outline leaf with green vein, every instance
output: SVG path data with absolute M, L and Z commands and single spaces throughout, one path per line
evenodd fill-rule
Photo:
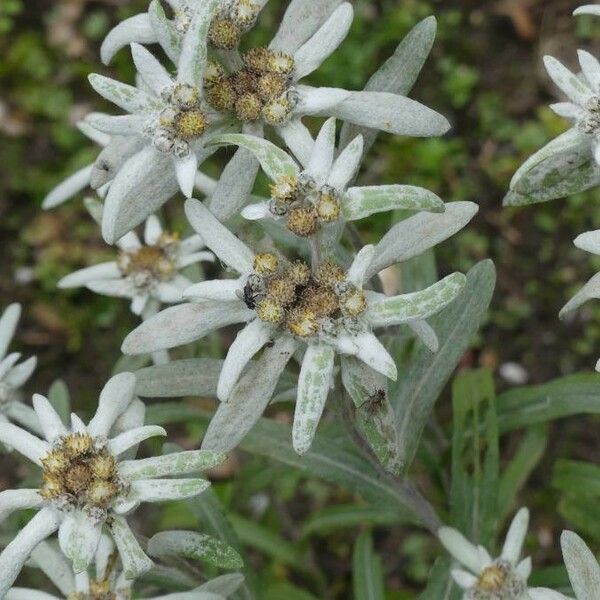
M 580 192 L 600 184 L 600 168 L 594 160 L 589 136 L 585 136 L 575 129 L 571 129 L 550 142 L 526 161 L 513 177 L 509 193 L 504 200 L 504 206 L 520 206 L 552 200 Z
M 546 424 L 539 424 L 527 429 L 514 456 L 504 468 L 500 479 L 498 492 L 500 515 L 501 519 L 506 518 L 514 507 L 517 495 L 532 472 L 544 455 L 548 439 L 548 428 Z
M 227 134 L 211 138 L 208 143 L 210 145 L 222 145 L 231 144 L 246 148 L 253 153 L 260 164 L 265 173 L 274 181 L 282 177 L 297 177 L 299 173 L 299 168 L 295 161 L 283 150 L 266 140 L 253 136 L 241 134 Z
M 164 531 L 153 536 L 148 543 L 148 553 L 152 556 L 160 557 L 167 556 L 180 556 L 184 558 L 196 560 L 226 569 L 241 569 L 244 564 L 242 559 L 238 553 L 226 543 L 210 536 L 190 531 Z
M 310 449 L 306 454 L 299 456 L 291 447 L 291 432 L 289 426 L 266 419 L 261 419 L 240 445 L 243 450 L 269 458 L 292 466 L 312 477 L 317 477 L 358 494 L 381 509 L 395 511 L 408 521 L 419 522 L 419 518 L 410 510 L 411 498 L 407 497 L 406 493 L 391 480 L 379 474 L 369 462 L 356 453 L 354 445 L 346 438 L 334 438 L 323 431 L 318 433 Z
M 417 346 L 412 359 L 391 395 L 392 403 L 395 407 L 401 458 L 407 470 L 415 455 L 423 429 L 440 394 L 462 356 L 469 346 L 475 334 L 483 320 L 492 297 L 496 278 L 494 265 L 487 259 L 477 264 L 467 273 L 465 286 L 454 302 L 429 320 L 439 338 L 439 349 L 434 355 L 422 345 Z
M 201 530 L 219 539 L 235 550 L 242 559 L 245 565 L 249 565 L 243 545 L 229 521 L 222 506 L 213 491 L 209 489 L 201 495 L 187 502 L 188 506 L 192 512 L 201 523 Z M 254 569 L 247 567 L 241 570 L 245 579 L 240 589 L 232 596 L 232 600 L 255 600 L 259 597 L 257 575 Z
M 298 455 L 291 446 L 291 427 L 262 417 L 250 432 L 240 443 L 240 449 L 255 454 L 260 455 L 293 467 L 310 476 L 314 476 L 358 494 L 383 510 L 394 511 L 405 522 L 417 523 L 421 521 L 410 508 L 412 499 L 390 479 L 380 475 L 369 462 L 357 454 L 351 440 L 341 436 L 335 437 L 326 429 L 317 434 L 310 450 L 303 456 Z M 205 427 L 210 419 L 210 413 L 201 409 L 183 405 L 179 401 L 149 406 L 147 416 L 148 422 L 164 424 L 174 422 L 187 422 L 191 420 Z M 202 499 L 207 496 L 204 492 Z
M 498 425 L 502 433 L 525 427 L 533 424 L 545 422 L 577 414 L 600 414 L 600 373 L 573 375 L 557 379 L 546 384 L 518 388 L 507 391 L 497 397 Z
M 498 498 L 499 460 L 498 431 L 496 419 L 494 382 L 491 374 L 488 370 L 467 371 L 457 377 L 453 384 L 452 484 L 450 494 L 451 523 L 471 540 L 486 547 L 491 547 L 498 525 Z
M 379 460 L 388 472 L 399 473 L 401 469 L 401 464 L 399 460 L 397 438 L 393 409 L 389 401 L 387 377 L 375 371 L 354 357 L 348 356 L 341 356 L 341 363 L 342 383 L 353 402 L 355 409 L 354 413 L 357 425 Z
M 327 507 L 317 512 L 313 512 L 305 522 L 302 528 L 302 536 L 307 537 L 313 535 L 325 535 L 337 530 L 350 528 L 365 525 L 374 525 L 389 526 L 404 522 L 403 516 L 391 510 L 382 510 L 376 507 L 351 504 L 349 505 L 340 505 Z
M 370 531 L 363 531 L 358 537 L 354 547 L 353 558 L 353 582 L 354 600 L 385 600 L 385 589 L 383 571 L 381 559 L 375 554 L 372 537 Z

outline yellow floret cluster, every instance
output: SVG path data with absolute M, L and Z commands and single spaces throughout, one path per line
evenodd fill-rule
M 301 338 L 307 338 L 318 334 L 322 329 L 322 324 L 327 321 L 348 317 L 357 317 L 365 311 L 367 306 L 364 292 L 346 282 L 346 272 L 334 262 L 324 261 L 313 275 L 307 263 L 300 261 L 280 265 L 280 261 L 273 254 L 258 254 L 255 260 L 255 274 L 251 277 L 258 277 L 260 284 L 253 280 L 256 296 L 250 296 L 252 305 L 261 320 L 271 324 L 284 326 L 294 335 Z
M 63 437 L 55 447 L 43 458 L 43 482 L 39 493 L 47 500 L 65 500 L 72 504 L 104 508 L 108 507 L 121 490 L 122 484 L 119 477 L 116 460 L 104 446 L 97 448 L 92 437 L 86 433 L 73 433 Z
M 250 49 L 243 57 L 243 68 L 228 75 L 219 63 L 209 62 L 205 76 L 206 100 L 214 109 L 220 112 L 233 111 L 241 122 L 250 122 L 261 119 L 270 124 L 280 124 L 286 121 L 292 109 L 288 94 L 292 74 L 295 66 L 293 58 L 288 54 L 275 52 L 263 47 Z M 225 29 L 225 22 L 215 21 L 210 28 L 221 27 Z

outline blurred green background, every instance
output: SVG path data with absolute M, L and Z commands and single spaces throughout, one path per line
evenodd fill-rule
M 532 208 L 503 210 L 501 203 L 513 173 L 525 158 L 567 127 L 547 107 L 555 93 L 542 68 L 542 55 L 551 53 L 574 68 L 577 47 L 599 51 L 600 22 L 570 15 L 579 2 L 568 0 L 355 0 L 356 17 L 351 33 L 337 53 L 311 78 L 314 83 L 359 90 L 414 24 L 432 13 L 438 18 L 439 32 L 434 50 L 411 96 L 447 115 L 454 127 L 445 138 L 422 140 L 381 135 L 366 161 L 361 177 L 363 183 L 402 183 L 426 186 L 448 201 L 471 200 L 479 204 L 481 212 L 463 232 L 437 248 L 439 271 L 466 270 L 481 258 L 492 257 L 498 270 L 499 281 L 489 318 L 472 352 L 465 356 L 462 365 L 493 368 L 500 390 L 511 385 L 501 374 L 504 363 L 517 363 L 528 383 L 539 383 L 564 374 L 592 369 L 600 352 L 600 307 L 589 304 L 567 323 L 558 321 L 558 310 L 585 280 L 600 267 L 600 261 L 574 248 L 572 241 L 578 233 L 600 227 L 600 211 L 592 192 Z M 106 107 L 87 84 L 87 73 L 97 71 L 130 81 L 133 73 L 129 53 L 121 51 L 110 69 L 100 65 L 98 46 L 109 29 L 121 19 L 146 9 L 147 0 L 0 0 L 0 308 L 15 300 L 24 303 L 25 312 L 17 343 L 25 353 L 38 355 L 41 365 L 30 391 L 42 391 L 59 375 L 67 381 L 78 406 L 92 403 L 118 357 L 121 340 L 136 322 L 126 303 L 80 291 L 57 291 L 56 280 L 73 270 L 113 256 L 78 199 L 51 212 L 41 212 L 40 204 L 47 191 L 65 176 L 94 159 L 97 151 L 73 126 L 90 110 Z M 259 501 L 265 494 L 273 500 L 263 524 L 294 538 L 309 510 L 298 503 L 318 509 L 348 500 L 326 485 L 312 481 L 301 484 L 294 473 L 268 477 L 261 483 L 262 462 L 252 459 L 244 486 L 226 481 L 218 486 L 220 495 L 247 516 L 264 517 Z M 556 457 L 591 458 L 598 455 L 598 424 L 587 417 L 555 424 L 548 457 L 538 470 L 522 502 L 538 508 L 534 531 L 542 560 L 557 558 L 550 542 L 561 528 L 545 467 Z M 422 587 L 435 545 L 423 534 L 395 529 L 391 535 L 383 528 L 377 540 L 394 598 L 410 598 Z M 326 586 L 332 597 L 347 598 L 351 545 L 355 530 L 316 540 L 311 555 L 331 577 Z M 268 40 L 287 3 L 271 0 L 249 42 Z M 255 566 L 282 581 L 288 578 L 288 566 L 258 551 Z M 391 224 L 386 213 L 362 224 L 365 239 L 375 242 Z M 183 227 L 181 198 L 169 202 L 167 219 Z M 227 157 L 224 153 L 207 169 L 214 173 Z M 271 489 L 273 479 L 278 479 L 276 494 Z M 192 432 L 180 431 L 183 442 Z

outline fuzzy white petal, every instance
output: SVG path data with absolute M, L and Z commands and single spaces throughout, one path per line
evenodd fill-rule
M 13 448 L 30 460 L 40 466 L 42 465 L 42 459 L 51 449 L 50 445 L 45 441 L 40 439 L 21 428 L 9 423 L 0 423 L 0 442 Z
M 58 538 L 60 546 L 65 555 L 73 562 L 73 569 L 76 574 L 86 571 L 93 559 L 100 539 L 102 528 L 102 522 L 95 523 L 90 517 L 80 510 L 74 510 L 65 516 L 59 528 Z
M 510 561 L 514 566 L 520 558 L 522 548 L 529 524 L 529 512 L 527 508 L 521 508 L 516 514 L 512 521 L 507 534 L 501 555 L 503 559 Z
M 50 403 L 47 398 L 39 394 L 33 394 L 33 403 L 34 409 L 39 419 L 45 438 L 52 443 L 58 438 L 67 434 L 67 430 L 58 414 Z
M 583 106 L 592 94 L 591 89 L 581 80 L 558 60 L 551 56 L 544 56 L 544 63 L 548 73 L 554 82 L 571 101 Z
M 208 209 L 199 201 L 193 199 L 186 202 L 185 207 L 186 214 L 190 223 L 203 238 L 207 246 L 226 264 L 242 274 L 250 273 L 253 269 L 254 259 L 254 253 L 212 215 Z
M 44 199 L 42 205 L 42 209 L 50 209 L 59 206 L 85 189 L 89 187 L 93 167 L 93 163 L 80 169 L 61 182 L 48 193 Z
M 84 268 L 74 272 L 62 278 L 58 283 L 58 287 L 62 289 L 79 287 L 84 286 L 96 280 L 115 279 L 121 277 L 121 272 L 116 262 L 111 261 Z
M 111 377 L 102 390 L 100 396 L 97 410 L 94 416 L 88 425 L 89 434 L 95 437 L 100 436 L 107 436 L 115 421 L 125 410 L 133 398 L 136 379 L 134 373 L 124 372 Z
M 0 360 L 5 356 L 9 345 L 14 335 L 21 313 L 21 305 L 17 303 L 13 303 L 5 309 L 0 318 Z
M 456 529 L 449 527 L 441 527 L 438 531 L 438 538 L 447 551 L 458 561 L 470 570 L 473 574 L 479 574 L 481 568 L 480 557 L 477 547 L 471 543 Z
M 112 534 L 118 549 L 123 566 L 125 577 L 128 579 L 135 579 L 145 572 L 152 568 L 153 563 L 150 559 L 143 551 L 126 521 L 123 517 L 115 515 L 112 519 L 109 525 Z
M 259 319 L 255 319 L 250 322 L 237 334 L 236 338 L 228 350 L 220 375 L 217 388 L 217 396 L 222 402 L 227 400 L 232 390 L 236 384 L 243 370 L 251 359 L 269 340 L 273 332 L 273 328 Z
M 53 508 L 43 508 L 25 525 L 0 554 L 0 598 L 3 598 L 16 579 L 23 566 L 33 550 L 40 542 L 55 532 L 59 524 L 59 516 Z
M 308 166 L 306 172 L 320 185 L 325 183 L 332 167 L 335 148 L 336 120 L 333 118 L 327 120 L 321 129 L 315 141 Z
M 0 523 L 10 516 L 14 512 L 18 510 L 40 507 L 44 503 L 44 499 L 40 496 L 38 489 L 21 489 L 17 490 L 7 490 L 0 492 Z
M 309 450 L 313 440 L 322 414 L 332 381 L 332 377 L 335 355 L 334 350 L 329 344 L 315 344 L 308 346 L 302 362 L 298 383 L 298 392 L 295 410 L 292 435 L 294 450 L 299 454 L 303 454 Z
M 132 42 L 137 42 L 143 44 L 149 44 L 157 41 L 156 35 L 150 23 L 149 17 L 147 13 L 142 13 L 129 18 L 123 21 L 111 30 L 102 43 L 100 50 L 100 54 L 102 62 L 107 65 L 119 50 Z
M 157 436 L 166 436 L 167 434 L 165 430 L 159 426 L 142 426 L 119 434 L 108 442 L 108 448 L 111 453 L 118 456 L 130 448 L 149 438 Z
M 334 163 L 326 183 L 335 189 L 344 190 L 347 186 L 355 177 L 360 165 L 362 159 L 364 144 L 362 135 L 359 135 L 350 142 L 337 158 Z

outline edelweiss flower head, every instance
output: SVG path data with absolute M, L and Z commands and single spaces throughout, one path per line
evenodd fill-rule
M 156 502 L 193 497 L 206 489 L 210 483 L 202 479 L 161 479 L 166 476 L 191 473 L 218 464 L 224 456 L 203 451 L 175 453 L 155 458 L 136 460 L 124 460 L 123 454 L 147 438 L 167 433 L 159 426 L 135 427 L 111 438 L 110 432 L 118 418 L 125 413 L 134 397 L 135 377 L 132 373 L 121 373 L 110 379 L 100 394 L 98 410 L 87 426 L 74 414 L 70 426 L 64 424 L 47 399 L 39 395 L 33 396 L 34 407 L 42 427 L 45 439 L 41 439 L 12 424 L 0 423 L 0 441 L 11 446 L 42 469 L 42 486 L 38 489 L 8 490 L 0 493 L 0 520 L 19 508 L 37 508 L 38 512 L 0 554 L 0 598 L 9 589 L 34 548 L 57 530 L 61 549 L 72 562 L 75 573 L 86 572 L 97 551 L 104 525 L 110 530 L 119 552 L 127 579 L 133 579 L 151 567 L 153 563 L 144 553 L 127 523 L 125 516 L 143 502 Z
M 581 78 L 570 71 L 556 59 L 550 56 L 544 58 L 547 71 L 555 83 L 570 100 L 550 106 L 558 115 L 572 120 L 578 131 L 588 136 L 591 141 L 596 162 L 600 164 L 600 152 L 599 148 L 600 136 L 600 63 L 589 52 L 578 50 L 579 60 L 582 71 Z
M 37 358 L 31 357 L 22 363 L 17 364 L 21 357 L 19 353 L 6 354 L 15 332 L 21 313 L 21 306 L 15 303 L 8 306 L 0 317 L 0 422 L 15 421 L 34 431 L 39 431 L 39 422 L 33 410 L 22 402 L 20 388 L 29 378 L 35 369 L 37 362 Z
M 187 215 L 193 227 L 205 238 L 207 244 L 224 263 L 241 274 L 240 279 L 206 281 L 193 286 L 184 294 L 197 302 L 165 310 L 144 323 L 128 336 L 123 345 L 124 353 L 135 354 L 165 349 L 193 341 L 220 327 L 240 322 L 248 322 L 230 348 L 224 363 L 218 384 L 217 395 L 223 401 L 228 400 L 243 370 L 254 355 L 272 340 L 289 340 L 289 345 L 305 344 L 306 348 L 301 370 L 294 428 L 294 446 L 298 452 L 305 452 L 310 446 L 329 391 L 336 353 L 355 356 L 376 371 L 394 380 L 397 374 L 394 361 L 375 335 L 373 329 L 424 320 L 439 311 L 455 298 L 464 285 L 465 277 L 458 272 L 420 292 L 390 297 L 363 289 L 363 283 L 374 274 L 368 273 L 375 254 L 375 247 L 368 246 L 362 249 L 348 270 L 330 260 L 310 265 L 302 261 L 293 262 L 272 254 L 256 254 L 227 229 L 196 199 L 186 202 Z
M 263 169 L 272 180 L 270 200 L 248 206 L 241 212 L 244 217 L 251 220 L 269 218 L 279 220 L 293 233 L 302 237 L 309 237 L 322 227 L 338 222 L 357 220 L 378 212 L 398 209 L 443 212 L 445 207 L 441 199 L 431 192 L 414 186 L 392 185 L 361 187 L 349 187 L 357 172 L 362 159 L 363 139 L 360 135 L 347 146 L 335 160 L 335 119 L 331 118 L 325 123 L 314 144 L 304 170 L 291 156 L 270 142 L 250 135 L 231 134 L 215 138 L 212 143 L 232 143 L 248 149 L 257 157 Z
M 543 596 L 544 590 L 537 588 L 528 588 L 527 580 L 531 572 L 531 558 L 520 559 L 521 553 L 529 522 L 529 511 L 523 507 L 516 514 L 509 528 L 501 554 L 498 558 L 493 559 L 484 547 L 471 544 L 458 530 L 448 527 L 439 528 L 438 535 L 441 542 L 451 555 L 468 570 L 454 568 L 452 575 L 457 584 L 464 590 L 463 600 L 523 600 L 540 599 L 551 600 L 550 596 Z
M 116 243 L 120 250 L 117 260 L 82 269 L 64 277 L 57 285 L 61 288 L 79 287 L 84 285 L 94 292 L 111 296 L 131 298 L 131 311 L 138 315 L 156 312 L 159 304 L 170 304 L 180 302 L 184 290 L 193 283 L 179 272 L 183 269 L 200 261 L 214 261 L 213 253 L 199 250 L 205 246 L 200 235 L 193 235 L 181 241 L 178 235 L 163 230 L 157 217 L 151 216 L 146 220 L 143 245 L 134 231 L 129 233 Z

